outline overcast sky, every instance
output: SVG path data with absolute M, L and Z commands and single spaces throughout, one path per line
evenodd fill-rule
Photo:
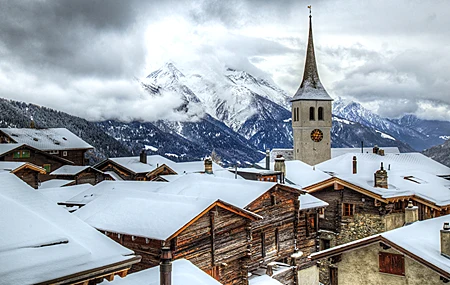
M 171 60 L 185 69 L 196 60 L 213 65 L 221 64 L 240 69 L 273 81 L 290 94 L 294 94 L 300 83 L 304 62 L 308 23 L 308 5 L 312 4 L 314 37 L 320 77 L 331 96 L 354 100 L 384 116 L 397 117 L 405 113 L 413 113 L 423 118 L 450 119 L 450 1 L 405 0 L 285 1 L 265 0 L 143 1 L 97 1 L 93 0 L 59 1 L 32 1 L 13 0 L 2 1 L 0 12 L 0 97 L 30 102 L 64 111 L 93 120 L 112 118 L 132 119 L 161 117 L 177 103 L 166 98 L 153 99 L 140 91 L 134 82 Z

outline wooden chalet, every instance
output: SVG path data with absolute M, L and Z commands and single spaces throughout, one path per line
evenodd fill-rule
M 0 208 L 2 213 L 0 237 L 0 258 L 1 284 L 75 284 L 80 285 L 101 283 L 104 279 L 113 280 L 115 276 L 125 277 L 133 264 L 138 263 L 141 259 L 134 252 L 122 246 L 107 238 L 91 227 L 47 199 L 14 175 L 7 172 L 0 172 Z
M 57 169 L 49 174 L 56 179 L 68 180 L 72 180 L 75 182 L 70 185 L 75 185 L 88 183 L 92 185 L 99 183 L 104 180 L 111 180 L 110 176 L 92 167 L 88 166 L 78 166 L 66 165 Z
M 87 165 L 88 163 L 85 155 L 87 151 L 93 149 L 93 147 L 71 132 L 64 128 L 32 129 L 34 128 L 0 128 L 0 144 L 5 143 L 14 143 L 25 144 L 39 150 L 71 162 L 75 165 Z
M 250 258 L 251 242 L 251 221 L 261 220 L 260 216 L 222 201 L 205 198 L 196 198 L 178 195 L 163 194 L 131 190 L 121 191 L 116 189 L 116 191 L 105 194 L 75 212 L 77 216 L 108 236 L 115 241 L 136 252 L 142 256 L 142 260 L 132 271 L 137 271 L 159 265 L 162 246 L 169 246 L 174 259 L 187 259 L 223 284 L 247 284 L 248 268 L 247 264 Z
M 0 171 L 7 171 L 14 174 L 33 188 L 36 189 L 38 188 L 40 182 L 39 175 L 45 175 L 46 171 L 43 168 L 30 163 L 24 162 L 20 162 L 0 161 Z
M 39 181 L 45 181 L 53 178 L 48 174 L 55 169 L 59 168 L 64 165 L 73 165 L 74 163 L 64 158 L 58 157 L 25 144 L 9 143 L 11 144 L 0 144 L 0 162 L 4 161 L 15 162 L 24 162 L 33 164 L 40 167 L 44 168 L 46 173 L 39 173 Z
M 172 175 L 177 174 L 170 165 L 176 164 L 175 163 L 164 157 L 157 155 L 147 156 L 144 150 L 139 157 L 127 157 L 109 158 L 95 165 L 95 168 L 103 172 L 114 172 L 120 179 L 125 180 L 148 181 L 159 180 L 159 177 L 165 175 Z

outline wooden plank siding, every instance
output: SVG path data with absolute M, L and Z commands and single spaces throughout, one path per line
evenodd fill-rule
M 184 258 L 188 260 L 201 269 L 210 274 L 214 272 L 218 275 L 217 278 L 222 284 L 243 285 L 247 285 L 247 261 L 249 258 L 249 249 L 251 245 L 250 236 L 250 220 L 220 207 L 215 207 L 209 211 L 187 227 L 175 237 L 170 240 L 163 241 L 141 237 L 133 237 L 129 235 L 119 235 L 116 233 L 107 233 L 109 237 L 142 256 L 142 261 L 134 266 L 130 272 L 134 272 L 159 265 L 162 244 L 171 245 L 173 260 Z

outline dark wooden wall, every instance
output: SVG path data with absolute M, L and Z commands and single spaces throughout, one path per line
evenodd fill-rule
M 58 150 L 58 153 L 56 154 L 51 154 L 65 159 L 74 162 L 74 165 L 82 166 L 86 165 L 85 154 L 87 150 L 88 149 L 77 149 L 75 150 L 66 150 L 67 153 L 67 157 L 63 155 L 65 151 L 65 150 Z
M 25 168 L 13 173 L 33 188 L 36 189 L 38 188 L 39 178 L 39 172 L 29 169 Z

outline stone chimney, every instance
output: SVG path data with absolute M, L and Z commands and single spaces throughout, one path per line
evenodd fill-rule
M 385 153 L 384 149 L 380 149 L 379 148 L 378 153 L 380 156 L 384 156 L 385 154 Z
M 276 159 L 275 157 L 275 162 L 274 169 L 275 171 L 279 171 L 283 174 L 282 175 L 280 183 L 284 184 L 285 177 L 286 173 L 285 160 L 283 156 L 281 155 L 277 155 Z
M 385 188 L 387 189 L 388 187 L 388 175 L 386 170 L 384 170 L 383 163 L 382 161 L 380 169 L 375 172 L 374 177 L 374 187 Z
M 270 151 L 268 148 L 266 151 L 266 162 L 265 160 L 266 164 L 266 169 L 269 170 L 270 170 Z
M 161 260 L 160 265 L 160 285 L 171 285 L 172 269 L 172 265 L 171 261 L 172 259 L 172 255 L 171 251 L 169 247 L 163 247 L 162 250 L 160 260 Z
M 441 255 L 442 255 L 448 258 L 450 258 L 450 224 L 447 222 L 445 222 L 441 231 L 440 229 L 440 237 Z
M 352 172 L 353 174 L 357 174 L 357 157 L 355 156 L 353 156 L 352 165 Z
M 205 172 L 207 174 L 213 174 L 212 161 L 212 159 L 210 158 L 205 158 L 204 162 Z
M 413 205 L 412 201 L 409 201 L 407 206 L 405 209 L 405 225 L 408 225 L 418 221 L 418 207 Z
M 140 155 L 140 162 L 146 164 L 147 164 L 147 154 L 145 148 L 141 150 Z

